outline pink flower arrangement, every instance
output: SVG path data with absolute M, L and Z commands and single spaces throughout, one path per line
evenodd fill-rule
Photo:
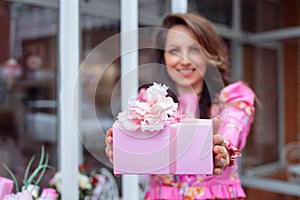
M 11 194 L 5 195 L 3 200 L 33 200 L 33 197 L 31 193 L 26 190 L 21 191 L 23 192 L 19 192 L 15 194 Z M 55 189 L 49 188 L 45 188 L 42 193 L 41 196 L 36 200 L 55 200 L 57 199 L 59 195 L 57 193 Z
M 118 114 L 117 118 L 119 123 L 125 130 L 132 131 L 139 129 L 144 132 L 145 131 L 157 131 L 163 129 L 165 124 L 170 117 L 176 114 L 177 108 L 178 108 L 178 104 L 174 102 L 172 98 L 167 96 L 167 91 L 168 87 L 164 85 L 153 83 L 154 84 L 147 89 L 142 89 L 139 93 L 138 98 L 129 102 L 127 111 L 122 112 Z
M 58 199 L 59 196 L 57 192 L 52 188 L 44 188 L 42 192 L 41 196 L 39 196 L 39 191 L 40 187 L 38 185 L 45 172 L 47 168 L 51 168 L 48 164 L 48 155 L 45 156 L 44 148 L 42 146 L 40 160 L 38 166 L 34 169 L 32 173 L 30 175 L 30 169 L 34 160 L 34 156 L 32 157 L 27 166 L 26 169 L 23 181 L 23 185 L 20 192 L 18 182 L 12 171 L 4 164 L 3 165 L 13 179 L 15 189 L 16 193 L 12 193 L 13 186 L 10 188 L 5 187 L 0 190 L 0 194 L 5 194 L 3 198 L 3 200 L 54 200 Z M 4 183 L 8 184 L 7 180 L 2 178 L 0 180 L 3 184 Z M 8 191 L 9 188 L 9 193 Z

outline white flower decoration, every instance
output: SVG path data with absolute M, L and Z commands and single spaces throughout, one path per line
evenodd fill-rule
M 24 185 L 22 188 L 22 192 L 26 191 L 34 197 L 37 198 L 39 193 L 39 188 L 40 190 L 39 186 L 36 186 L 32 184 L 31 184 L 25 189 Z
M 59 172 L 56 172 L 54 176 L 50 181 L 50 183 L 49 181 L 50 185 L 55 186 L 56 189 L 60 194 L 62 190 L 62 175 L 61 171 L 57 171 Z
M 79 174 L 79 178 L 78 182 L 80 190 L 81 189 L 91 189 L 92 187 L 91 182 L 88 176 L 81 174 Z
M 171 97 L 167 97 L 167 91 L 168 87 L 166 86 L 155 83 L 145 91 L 143 91 L 143 96 L 139 95 L 139 99 L 134 100 L 129 102 L 127 111 L 119 113 L 117 117 L 120 125 L 125 129 L 129 131 L 134 131 L 140 128 L 142 132 L 147 131 L 157 131 L 163 129 L 164 126 L 169 117 L 173 115 L 177 110 L 179 104 L 175 103 Z

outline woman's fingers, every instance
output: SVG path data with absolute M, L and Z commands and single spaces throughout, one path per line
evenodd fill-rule
M 113 140 L 112 136 L 106 136 L 105 141 L 107 145 L 112 145 L 113 141 Z
M 225 141 L 222 135 L 218 134 L 216 134 L 213 136 L 214 148 L 213 146 L 214 162 L 214 174 L 219 175 L 223 171 L 225 167 L 229 165 L 230 161 L 229 156 L 230 158 L 229 153 L 226 147 Z
M 107 157 L 109 158 L 110 162 L 113 162 L 113 136 L 112 128 L 110 128 L 106 133 L 105 141 L 106 145 L 105 152 Z
M 112 158 L 113 154 L 113 152 L 111 148 L 107 147 L 105 149 L 106 155 L 110 158 Z
M 227 160 L 228 156 L 227 148 L 226 150 L 224 147 L 220 146 L 215 146 L 213 150 L 214 152 L 216 161 L 219 162 L 223 160 Z M 222 164 L 224 163 L 219 163 Z
M 217 134 L 222 121 L 222 118 L 219 114 L 218 116 L 212 119 L 213 125 L 213 133 L 216 134 Z
M 222 135 L 218 134 L 214 134 L 216 135 L 213 135 L 213 139 L 214 147 L 216 145 L 225 146 L 225 141 Z
M 226 148 L 222 146 L 218 145 L 215 145 L 213 149 L 214 157 L 214 174 L 218 175 L 219 174 L 223 171 L 225 167 L 229 165 L 230 160 L 229 159 L 229 154 Z
M 213 134 L 214 132 L 213 138 L 214 148 L 213 146 L 214 162 L 214 167 L 213 174 L 217 175 L 221 174 L 224 169 L 227 165 L 228 155 L 227 149 L 225 147 L 225 142 L 223 136 L 218 133 L 222 120 L 221 116 L 216 116 L 218 117 L 213 118 Z
M 214 168 L 213 173 L 215 175 L 220 175 L 222 173 L 223 169 L 219 168 Z
M 105 139 L 106 145 L 112 145 L 113 141 L 113 137 L 112 139 L 113 136 L 112 129 L 111 127 L 106 133 L 106 135 Z
M 108 129 L 106 133 L 106 137 L 112 137 L 113 135 L 112 128 L 111 128 L 109 129 Z

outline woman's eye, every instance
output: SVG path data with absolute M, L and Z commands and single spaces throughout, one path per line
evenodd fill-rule
M 167 51 L 171 54 L 179 54 L 179 50 L 177 49 L 171 49 Z
M 196 53 L 200 52 L 200 49 L 196 47 L 191 49 L 192 52 L 196 52 Z

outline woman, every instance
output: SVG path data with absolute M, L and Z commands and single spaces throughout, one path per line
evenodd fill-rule
M 206 118 L 210 118 L 214 119 L 215 131 L 219 133 L 214 136 L 214 175 L 151 175 L 150 179 L 149 188 L 144 199 L 244 199 L 245 197 L 238 174 L 238 167 L 235 160 L 244 146 L 253 120 L 254 112 L 254 92 L 241 81 L 235 83 L 229 84 L 228 73 L 229 75 L 229 67 L 228 54 L 226 46 L 222 39 L 215 33 L 210 22 L 203 17 L 195 14 L 187 13 L 189 14 L 170 14 L 164 19 L 162 27 L 167 30 L 158 34 L 157 40 L 159 45 L 158 48 L 160 62 L 166 66 L 166 70 L 170 83 L 174 83 L 174 88 L 170 87 L 178 97 L 180 111 L 184 114 L 194 117 Z M 107 144 L 106 153 L 111 160 L 112 158 L 112 131 L 107 131 Z

